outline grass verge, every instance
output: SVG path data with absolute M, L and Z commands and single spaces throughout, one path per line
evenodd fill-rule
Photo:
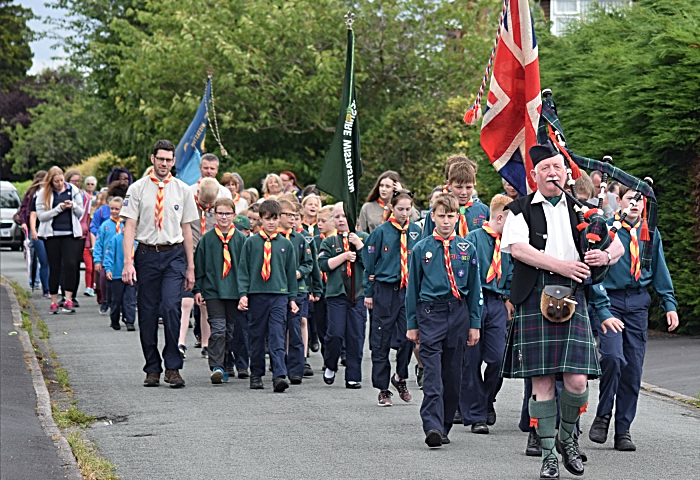
M 72 431 L 66 437 L 77 460 L 78 466 L 80 469 L 84 479 L 95 480 L 119 480 L 115 472 L 115 465 L 100 456 L 94 444 L 84 439 L 81 431 Z

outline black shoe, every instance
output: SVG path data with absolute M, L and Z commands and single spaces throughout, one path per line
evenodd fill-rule
M 593 442 L 603 444 L 606 442 L 609 428 L 609 425 L 611 417 L 611 413 L 609 413 L 600 417 L 596 416 L 593 422 L 589 431 L 589 439 Z
M 274 392 L 278 393 L 282 393 L 283 392 L 289 387 L 289 383 L 283 378 L 285 377 L 276 377 L 273 381 L 273 386 Z
M 546 480 L 559 479 L 559 472 L 558 461 L 555 455 L 548 458 L 543 461 L 540 473 L 540 480 Z
M 296 376 L 290 376 L 289 379 L 291 384 L 294 385 L 298 385 L 302 383 L 302 377 Z
M 451 443 L 448 437 L 446 436 L 442 436 L 442 444 L 445 445 L 449 444 Z
M 342 357 L 340 363 L 344 368 L 346 365 L 346 358 L 344 357 Z
M 196 340 L 194 344 L 194 348 L 201 348 L 202 344 L 201 339 L 201 335 L 195 335 L 195 338 Z
M 497 417 L 496 414 L 495 410 L 492 405 L 487 412 L 487 417 L 486 424 L 489 426 L 495 425 Z
M 557 435 L 555 439 L 555 444 L 562 457 L 562 461 L 567 471 L 573 475 L 580 476 L 584 474 L 584 467 L 580 457 L 573 443 L 570 445 L 563 444 Z
M 427 433 L 425 440 L 425 443 L 431 448 L 436 448 L 442 446 L 442 439 L 443 437 L 441 432 L 437 430 L 432 430 Z
M 614 448 L 619 451 L 636 451 L 636 445 L 632 442 L 631 437 L 629 430 L 621 435 L 616 434 L 614 438 Z
M 361 385 L 360 382 L 348 381 L 345 382 L 345 387 L 348 389 L 361 389 Z
M 135 331 L 135 325 L 132 323 L 127 323 L 126 327 L 127 329 L 127 331 Z
M 181 344 L 179 344 L 178 347 L 178 349 L 182 358 L 182 359 L 186 359 L 186 351 L 187 349 L 185 345 Z
M 240 379 L 244 379 L 249 377 L 249 374 L 247 370 L 239 370 L 238 373 L 238 378 Z
M 581 449 L 578 442 L 578 436 L 575 435 L 573 438 L 574 445 L 583 463 L 586 463 L 588 459 L 587 456 Z
M 463 418 L 459 409 L 457 409 L 454 416 L 453 423 L 454 424 L 463 424 Z
M 146 378 L 142 384 L 146 387 L 155 387 L 159 386 L 160 373 L 156 372 L 152 372 L 147 374 Z
M 331 385 L 334 383 L 335 377 L 335 371 L 333 377 L 328 378 L 328 377 L 325 376 L 325 369 L 324 371 L 323 380 L 327 385 Z
M 111 323 L 110 325 L 112 329 L 117 330 L 121 330 L 121 327 L 119 323 Z
M 526 456 L 530 456 L 541 457 L 542 454 L 541 441 L 539 436 L 533 428 L 530 432 L 528 437 L 526 450 L 525 452 Z
M 201 354 L 202 358 L 204 358 L 208 359 L 208 347 L 201 347 Z
M 317 333 L 312 333 L 311 339 L 309 343 L 309 349 L 313 352 L 318 352 L 320 348 L 319 338 L 318 337 Z
M 250 389 L 262 389 L 264 388 L 263 383 L 261 377 L 255 376 L 251 376 L 250 379 Z
M 305 363 L 303 376 L 306 377 L 310 377 L 314 376 L 314 372 L 309 363 Z
M 79 308 L 80 306 L 78 301 L 74 296 L 72 299 L 73 307 L 75 308 Z
M 489 433 L 489 429 L 485 421 L 480 421 L 471 425 L 471 432 L 477 434 L 487 434 Z
M 236 373 L 233 366 L 225 366 L 224 369 L 225 373 L 231 377 L 231 378 L 235 377 Z

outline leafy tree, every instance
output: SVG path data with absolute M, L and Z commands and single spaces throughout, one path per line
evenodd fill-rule
M 33 55 L 28 43 L 33 39 L 34 35 L 26 23 L 34 17 L 31 10 L 14 4 L 11 0 L 0 0 L 0 91 L 9 89 L 16 82 L 23 80 L 32 64 Z

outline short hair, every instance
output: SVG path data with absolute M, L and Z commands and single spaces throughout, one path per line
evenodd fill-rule
M 446 160 L 445 165 L 445 176 L 446 180 L 449 180 L 449 171 L 452 165 L 458 163 L 466 163 L 472 166 L 473 170 L 474 168 L 475 175 L 478 170 L 478 166 L 477 163 L 471 160 L 464 155 L 460 154 L 450 155 Z
M 108 204 L 114 202 L 119 203 L 121 206 L 123 203 L 123 198 L 119 196 L 115 196 L 109 198 Z
M 333 205 L 329 205 L 322 207 L 317 213 L 317 217 L 323 216 L 329 218 L 333 217 L 333 213 L 335 206 Z
M 296 203 L 292 205 L 294 205 L 297 213 L 301 215 L 303 215 L 303 207 L 300 203 Z
M 237 187 L 239 184 L 237 178 L 231 173 L 228 172 L 223 174 L 221 182 L 221 185 L 226 185 L 230 183 L 234 183 Z
M 622 199 L 626 193 L 633 189 L 623 184 L 620 184 L 619 187 L 619 191 L 618 196 Z
M 275 200 L 268 199 L 263 201 L 260 205 L 259 210 L 259 214 L 261 218 L 272 217 L 280 217 L 282 209 L 279 203 Z
M 205 161 L 214 162 L 218 164 L 219 163 L 219 159 L 216 155 L 209 153 L 205 153 L 207 154 L 202 155 L 200 161 Z
M 437 212 L 437 207 L 442 207 L 445 211 L 445 213 L 455 213 L 459 211 L 459 205 L 457 199 L 451 194 L 447 194 L 443 193 L 438 196 L 433 204 L 432 212 Z
M 319 207 L 323 206 L 322 205 L 322 201 L 320 196 L 313 193 L 311 193 L 306 196 L 304 196 L 301 202 L 301 205 L 305 207 L 307 202 L 311 199 L 316 199 L 319 203 Z
M 292 202 L 287 199 L 279 197 L 277 200 L 282 210 L 286 210 L 284 209 L 290 210 L 294 212 L 296 212 L 296 208 L 293 202 Z
M 498 194 L 493 197 L 490 203 L 490 216 L 493 218 L 498 212 L 503 211 L 507 214 L 508 210 L 504 210 L 504 207 L 509 204 L 513 201 L 513 199 L 505 195 Z
M 304 198 L 312 194 L 319 196 L 320 196 L 321 192 L 316 186 L 315 184 L 310 184 L 312 185 L 307 185 L 302 191 L 302 198 Z
M 260 206 L 260 205 L 261 204 L 255 203 L 249 206 L 247 210 L 249 212 L 258 213 L 259 215 Z
M 214 204 L 213 207 L 214 212 L 216 212 L 217 207 L 221 206 L 228 207 L 235 213 L 235 205 L 234 203 L 231 199 L 224 197 L 217 199 Z
M 288 201 L 293 204 L 298 204 L 299 200 L 294 194 L 290 193 L 284 193 L 277 196 L 278 200 L 279 200 L 283 199 Z
M 476 180 L 476 173 L 473 167 L 469 163 L 463 162 L 453 163 L 450 168 L 448 177 L 448 181 L 452 184 L 456 183 L 459 184 L 475 184 Z
M 598 170 L 593 170 L 590 175 L 591 180 L 596 176 L 600 177 L 602 181 L 602 172 Z M 581 172 L 584 173 L 586 172 Z
M 168 140 L 159 140 L 155 142 L 152 150 L 152 154 L 156 157 L 158 150 L 162 150 L 171 152 L 175 153 L 175 147 L 173 143 Z
M 96 177 L 92 176 L 89 176 L 85 178 L 84 181 L 87 182 L 91 180 L 94 180 L 96 184 L 97 182 L 97 181 Z
M 76 169 L 73 168 L 68 170 L 64 173 L 64 181 L 68 183 L 70 183 L 70 178 L 76 175 L 79 175 L 82 182 L 82 174 Z
M 579 178 L 575 180 L 574 188 L 576 189 L 577 193 L 582 193 L 586 194 L 589 199 L 595 197 L 595 190 L 594 185 L 591 177 L 584 171 L 580 171 L 581 174 Z
M 209 203 L 214 202 L 218 196 L 219 192 L 219 185 L 218 181 L 214 178 L 203 178 L 200 183 L 199 188 L 198 198 L 202 201 Z

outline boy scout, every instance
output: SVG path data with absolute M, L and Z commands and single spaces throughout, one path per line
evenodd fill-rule
M 451 428 L 459 397 L 465 344 L 469 346 L 476 345 L 479 339 L 483 301 L 481 297 L 478 263 L 475 247 L 454 233 L 454 229 L 458 219 L 459 206 L 454 196 L 442 193 L 436 200 L 431 215 L 435 229 L 431 237 L 426 237 L 414 246 L 409 273 L 409 283 L 406 297 L 407 339 L 420 344 L 419 353 L 424 368 L 423 391 L 424 397 L 420 412 L 426 437 L 425 442 L 431 449 L 449 443 L 448 434 Z
M 120 214 L 126 218 L 123 243 L 124 263 L 122 281 L 130 285 L 138 279 L 140 285 L 137 302 L 139 315 L 140 339 L 146 363 L 144 370 L 147 375 L 143 385 L 150 387 L 158 386 L 161 370 L 161 358 L 158 352 L 158 317 L 162 316 L 165 332 L 165 345 L 163 351 L 163 361 L 165 365 L 165 382 L 174 388 L 184 387 L 185 383 L 179 372 L 183 365 L 183 359 L 178 349 L 183 285 L 185 290 L 190 290 L 194 284 L 194 270 L 192 236 L 190 223 L 198 218 L 194 199 L 185 183 L 173 177 L 170 172 L 175 162 L 174 153 L 175 147 L 169 140 L 160 140 L 155 143 L 151 157 L 153 168 L 149 175 L 133 183 L 128 189 Z M 132 252 L 135 238 L 139 242 L 134 261 Z
M 325 339 L 327 327 L 327 313 L 326 296 L 325 296 L 328 277 L 327 272 L 320 272 L 322 291 L 314 306 L 314 320 L 316 324 L 322 357 L 325 350 Z M 317 218 L 317 226 L 318 233 L 314 238 L 317 254 L 317 264 L 318 262 L 322 243 L 326 238 L 335 236 L 337 232 L 334 225 L 333 218 L 333 214 L 334 206 L 329 205 L 321 208 L 318 213 Z M 325 363 L 323 369 L 325 372 Z
M 266 200 L 260 204 L 259 210 L 262 227 L 259 233 L 248 238 L 241 254 L 238 281 L 240 298 L 238 310 L 250 312 L 248 329 L 251 367 L 250 389 L 263 389 L 262 377 L 265 373 L 265 338 L 269 333 L 269 347 L 273 378 L 273 388 L 275 392 L 284 392 L 289 386 L 286 380 L 287 370 L 285 359 L 286 353 L 285 349 L 287 329 L 287 306 L 293 314 L 298 312 L 298 307 L 294 301 L 298 295 L 296 271 L 296 258 L 292 243 L 277 232 L 282 210 L 279 203 L 274 200 Z

